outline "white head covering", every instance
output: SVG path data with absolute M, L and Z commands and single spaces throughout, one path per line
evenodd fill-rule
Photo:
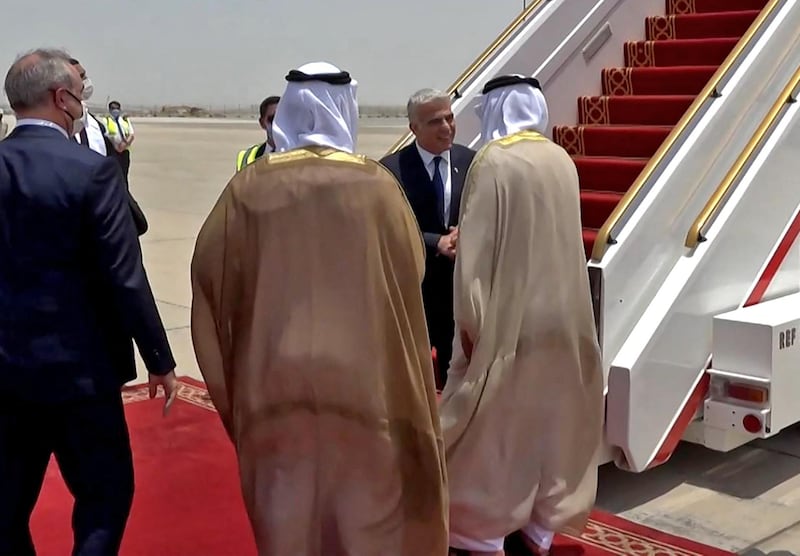
M 278 105 L 273 126 L 273 134 L 277 153 L 307 146 L 325 146 L 351 153 L 355 150 L 358 120 L 358 108 L 356 96 L 357 83 L 354 79 L 347 84 L 331 84 L 324 81 L 289 81 Z M 340 69 L 326 62 L 314 62 L 300 67 L 297 71 L 310 76 L 342 73 Z
M 476 106 L 476 111 L 481 121 L 481 144 L 525 130 L 531 130 L 544 134 L 548 124 L 549 115 L 545 98 L 540 89 L 529 83 L 521 82 L 525 77 L 520 75 L 504 77 L 512 81 L 514 76 L 520 78 L 517 82 L 504 86 L 493 88 L 480 97 Z

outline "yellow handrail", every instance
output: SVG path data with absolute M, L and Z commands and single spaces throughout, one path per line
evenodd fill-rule
M 459 90 L 465 82 L 479 70 L 484 64 L 511 35 L 516 32 L 519 28 L 528 18 L 545 0 L 533 0 L 505 29 L 472 63 L 456 80 L 447 90 L 448 94 L 452 94 Z M 407 142 L 410 138 L 412 132 L 407 132 L 389 149 L 389 154 L 393 154 Z
M 800 67 L 799 67 L 751 138 L 718 187 L 712 195 L 688 231 L 685 244 L 689 248 L 694 248 L 705 239 L 702 234 L 703 230 L 711 219 L 719 210 L 723 206 L 723 202 L 753 155 L 767 137 L 767 134 L 787 104 L 795 101 L 794 93 L 800 84 Z
M 673 147 L 702 107 L 706 99 L 716 94 L 716 89 L 723 78 L 730 70 L 735 62 L 750 43 L 767 19 L 778 6 L 782 5 L 784 0 L 770 0 L 716 72 L 648 163 L 630 188 L 623 197 L 599 231 L 594 244 L 591 259 L 595 261 L 601 261 L 611 241 L 611 233 L 623 216 L 629 209 L 635 199 L 665 156 Z

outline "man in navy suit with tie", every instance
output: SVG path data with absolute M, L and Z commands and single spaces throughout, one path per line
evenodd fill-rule
M 411 96 L 407 106 L 409 125 L 416 138 L 415 142 L 395 153 L 384 158 L 381 162 L 397 177 L 407 196 L 423 235 L 427 249 L 426 270 L 422 290 L 431 345 L 436 349 L 438 370 L 437 385 L 443 386 L 451 357 L 454 328 L 453 315 L 453 283 L 454 261 L 457 250 L 459 207 L 465 176 L 475 154 L 474 150 L 453 143 L 455 135 L 455 123 L 449 95 L 433 89 L 424 89 Z
M 136 342 L 150 375 L 150 396 L 163 386 L 167 399 L 166 412 L 176 393 L 175 364 L 142 263 L 141 251 L 118 163 L 70 140 L 83 126 L 82 79 L 66 53 L 56 50 L 36 50 L 17 59 L 6 76 L 5 92 L 18 118 L 15 130 L 0 145 L 0 390 L 3 396 L 0 406 L 0 554 L 35 555 L 28 522 L 40 491 L 51 454 L 55 455 L 65 481 L 75 499 L 72 520 L 75 556 L 117 554 L 132 501 L 134 484 L 131 451 L 120 391 L 122 385 L 136 377 L 132 340 Z

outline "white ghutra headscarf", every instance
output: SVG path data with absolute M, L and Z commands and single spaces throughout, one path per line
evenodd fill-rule
M 277 153 L 307 146 L 325 146 L 351 153 L 355 150 L 358 123 L 357 82 L 349 77 L 349 74 L 326 62 L 317 62 L 307 64 L 287 74 L 287 86 L 278 106 L 273 126 L 273 134 Z
M 509 75 L 492 79 L 486 84 L 475 108 L 481 122 L 481 145 L 523 130 L 532 130 L 542 134 L 546 132 L 549 116 L 545 98 L 536 80 L 520 75 Z

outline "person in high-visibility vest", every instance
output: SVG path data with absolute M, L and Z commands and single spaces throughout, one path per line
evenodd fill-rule
M 270 96 L 263 100 L 259 109 L 259 125 L 266 133 L 267 137 L 266 142 L 254 145 L 239 152 L 237 156 L 236 165 L 236 171 L 239 171 L 259 158 L 267 152 L 273 152 L 275 148 L 275 144 L 272 135 L 272 126 L 277 108 L 280 98 L 279 96 Z
M 105 119 L 106 135 L 114 146 L 126 183 L 128 182 L 128 174 L 130 166 L 130 149 L 135 138 L 135 134 L 133 126 L 128 117 L 121 114 L 121 104 L 117 101 L 113 101 L 108 104 L 109 114 Z

